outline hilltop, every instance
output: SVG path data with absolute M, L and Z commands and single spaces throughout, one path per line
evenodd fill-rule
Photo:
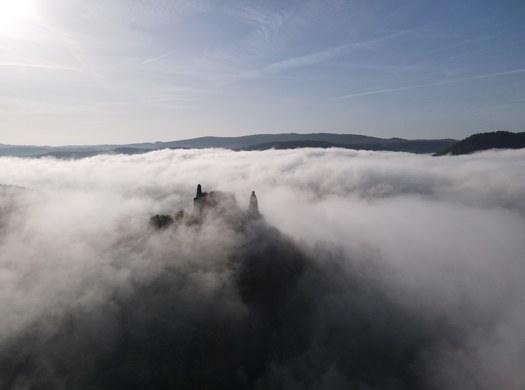
M 516 133 L 505 131 L 496 131 L 474 134 L 460 141 L 453 139 L 407 139 L 395 137 L 391 138 L 382 138 L 356 134 L 314 133 L 306 134 L 292 133 L 270 134 L 259 134 L 235 137 L 221 137 L 211 136 L 166 142 L 158 142 L 106 145 L 79 145 L 57 146 L 10 145 L 0 144 L 0 156 L 26 157 L 33 158 L 52 157 L 62 159 L 76 159 L 90 157 L 103 154 L 138 154 L 165 149 L 195 149 L 220 148 L 238 151 L 258 151 L 274 149 L 321 148 L 340 148 L 360 150 L 406 152 L 421 154 L 434 154 L 435 156 L 468 154 L 479 151 L 493 149 L 517 149 L 525 147 L 525 132 Z
M 221 148 L 233 150 L 263 150 L 272 148 L 279 149 L 291 149 L 301 147 L 318 147 L 322 148 L 335 147 L 369 150 L 402 151 L 416 153 L 435 153 L 453 145 L 458 140 L 450 139 L 410 140 L 399 138 L 381 138 L 355 134 L 315 133 L 306 134 L 290 133 L 280 134 L 259 134 L 235 137 L 204 137 L 168 142 L 140 143 L 116 145 L 74 145 L 54 147 L 48 146 L 36 146 L 26 145 L 20 146 L 0 144 L 0 156 L 29 157 L 52 157 L 64 159 L 71 159 L 89 157 L 101 154 L 136 154 L 163 149 L 188 149 Z
M 494 132 L 490 132 L 474 134 L 435 154 L 436 156 L 449 155 L 462 155 L 490 149 L 518 149 L 525 148 L 525 132 L 516 133 L 505 131 L 496 131 Z

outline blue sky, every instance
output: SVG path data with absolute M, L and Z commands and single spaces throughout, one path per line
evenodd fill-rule
M 428 1 L 424 0 L 384 1 L 320 0 L 280 1 L 123 0 L 0 0 L 0 55 L 0 143 L 29 144 L 84 144 L 171 140 L 208 135 L 238 135 L 268 132 L 323 132 L 356 133 L 385 137 L 426 138 L 463 137 L 476 132 L 495 130 L 525 131 L 525 0 Z

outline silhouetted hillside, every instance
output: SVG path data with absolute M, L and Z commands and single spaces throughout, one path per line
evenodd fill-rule
M 56 147 L 46 146 L 30 146 L 0 145 L 0 156 L 29 157 L 53 157 L 61 159 L 75 159 L 89 157 L 101 154 L 137 154 L 162 149 L 187 149 L 222 148 L 236 150 L 292 149 L 306 147 L 317 147 L 321 148 L 338 147 L 354 149 L 369 150 L 399 151 L 417 153 L 434 153 L 456 144 L 457 140 L 451 139 L 421 140 L 408 140 L 400 138 L 381 138 L 352 134 L 314 133 L 308 134 L 284 133 L 282 134 L 260 134 L 236 137 L 205 137 L 169 142 L 141 143 L 122 145 L 73 145 Z
M 137 144 L 133 144 L 129 146 L 140 148 L 153 148 L 157 149 L 164 148 L 212 148 L 243 149 L 254 145 L 277 142 L 302 142 L 306 141 L 327 142 L 341 144 L 380 144 L 388 140 L 380 138 L 361 135 L 349 134 L 317 133 L 306 134 L 290 133 L 284 133 L 280 134 L 258 134 L 246 136 L 232 137 L 202 137 L 191 139 L 169 142 L 164 142 Z
M 32 157 L 47 153 L 54 150 L 54 147 L 44 146 L 37 146 L 15 145 L 8 145 L 0 144 L 0 156 L 5 156 L 28 157 Z
M 151 149 L 142 149 L 130 147 L 118 147 L 118 148 L 106 150 L 59 150 L 47 153 L 33 157 L 45 158 L 43 157 L 54 157 L 60 159 L 77 159 L 91 157 L 98 155 L 105 154 L 124 154 L 129 155 L 146 153 L 152 151 Z
M 506 131 L 496 131 L 476 134 L 472 135 L 441 151 L 435 154 L 437 156 L 448 155 L 446 154 L 457 155 L 469 154 L 474 152 L 492 149 L 516 149 L 525 148 L 525 132 L 518 133 L 514 133 Z
M 384 140 L 380 143 L 364 144 L 357 144 L 335 143 L 324 141 L 301 140 L 297 141 L 272 142 L 254 145 L 245 148 L 242 150 L 257 150 L 280 149 L 293 149 L 309 147 L 312 148 L 331 148 L 333 147 L 360 150 L 385 151 L 392 151 L 418 153 L 433 153 L 455 144 L 455 140 L 448 139 L 436 140 L 408 140 L 397 138 Z

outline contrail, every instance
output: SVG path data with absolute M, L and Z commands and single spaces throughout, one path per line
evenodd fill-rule
M 155 57 L 148 59 L 142 62 L 141 65 L 144 65 L 149 63 L 154 62 L 163 58 L 167 57 L 173 53 L 169 52 L 168 53 Z
M 362 96 L 377 95 L 401 91 L 405 90 L 422 88 L 426 87 L 444 85 L 457 83 L 472 80 L 484 79 L 503 76 L 521 73 L 525 73 L 525 68 L 516 69 L 508 71 L 492 73 L 481 75 L 437 82 L 421 84 L 412 85 L 401 87 L 367 91 L 359 92 L 352 94 L 345 95 L 331 100 L 342 100 L 349 99 Z

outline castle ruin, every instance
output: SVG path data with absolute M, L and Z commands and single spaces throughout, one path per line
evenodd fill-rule
M 229 218 L 248 220 L 258 219 L 263 218 L 259 211 L 257 196 L 253 190 L 249 200 L 248 208 L 245 212 L 237 206 L 234 193 L 219 191 L 202 192 L 202 185 L 198 183 L 195 197 L 193 199 L 193 212 L 189 213 L 184 210 L 179 210 L 174 216 L 157 214 L 150 219 L 150 223 L 157 228 L 166 228 L 174 223 L 178 224 L 182 223 L 191 225 L 201 223 L 208 212 L 213 211 Z

